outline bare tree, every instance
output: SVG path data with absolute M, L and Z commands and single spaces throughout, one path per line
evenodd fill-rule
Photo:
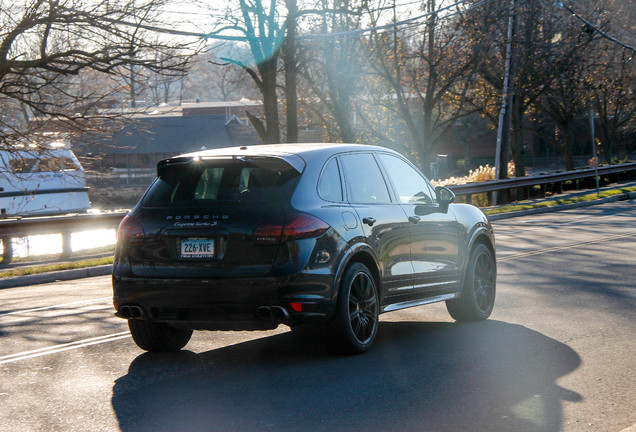
M 92 129 L 97 125 L 86 120 L 106 117 L 98 110 L 116 89 L 112 86 L 86 86 L 79 92 L 77 83 L 89 74 L 117 76 L 123 68 L 144 70 L 171 75 L 181 75 L 187 67 L 192 51 L 201 40 L 170 37 L 149 37 L 151 33 L 171 33 L 171 27 L 162 22 L 160 9 L 168 0 L 28 0 L 20 2 L 0 0 L 0 105 L 14 109 L 15 115 L 3 115 L 0 125 L 0 146 L 10 149 L 16 143 L 28 138 L 43 122 L 33 123 L 33 117 L 52 118 L 65 127 L 76 130 Z M 156 60 L 155 52 L 170 53 L 171 61 L 159 65 Z
M 286 0 L 287 15 L 285 41 L 283 46 L 285 82 L 286 130 L 287 142 L 293 143 L 298 141 L 298 129 L 297 78 L 298 72 L 297 51 L 296 38 L 297 34 L 298 4 L 298 0 Z
M 285 33 L 284 19 L 280 15 L 278 8 L 277 0 L 270 0 L 268 5 L 261 0 L 238 0 L 238 9 L 231 9 L 237 6 L 231 3 L 224 17 L 216 24 L 216 28 L 206 36 L 211 39 L 237 42 L 245 44 L 249 51 L 249 56 L 241 56 L 241 52 L 236 51 L 220 59 L 244 69 L 254 81 L 263 98 L 264 122 L 253 113 L 246 112 L 263 142 L 268 143 L 276 143 L 280 141 L 280 132 L 277 89 L 278 62 Z
M 636 116 L 636 66 L 630 62 L 630 58 L 634 54 L 607 43 L 603 43 L 601 48 L 597 52 L 602 65 L 594 76 L 591 86 L 593 90 L 593 105 L 598 118 L 600 136 L 601 134 L 600 149 L 606 162 L 611 164 L 621 133 L 631 126 L 633 132 L 635 128 Z
M 309 20 L 307 24 L 314 35 L 303 40 L 299 69 L 307 100 L 302 104 L 319 118 L 326 133 L 330 140 L 349 142 L 356 142 L 359 137 L 354 125 L 355 107 L 355 100 L 361 96 L 363 76 L 367 67 L 367 55 L 364 50 L 362 37 L 356 33 L 363 25 L 362 17 L 365 9 L 369 8 L 369 2 L 354 0 L 317 0 L 311 9 L 305 9 L 300 12 Z
M 591 28 L 573 20 L 568 12 L 554 15 L 552 20 L 544 20 L 543 29 L 551 35 L 551 42 L 545 45 L 546 56 L 542 56 L 536 78 L 547 87 L 533 104 L 537 110 L 550 118 L 556 126 L 556 133 L 553 142 L 563 156 L 566 169 L 571 170 L 575 168 L 573 158 L 576 150 L 575 131 L 577 119 L 585 115 L 592 103 L 591 80 L 598 68 L 594 53 L 596 43 L 603 38 Z M 595 11 L 598 19 L 602 8 Z M 606 25 L 599 19 L 602 26 Z
M 575 123 L 589 108 L 592 94 L 590 78 L 598 73 L 598 62 L 593 50 L 600 36 L 551 2 L 516 2 L 515 13 L 518 24 L 512 40 L 514 51 L 513 96 L 511 110 L 512 118 L 510 149 L 517 177 L 525 175 L 524 162 L 524 133 L 528 114 L 541 114 L 552 122 L 537 121 L 532 131 L 553 144 L 564 157 L 566 167 L 571 170 L 574 166 L 573 154 L 577 149 L 574 139 Z M 483 50 L 484 56 L 478 67 L 480 80 L 475 85 L 469 99 L 493 124 L 497 126 L 501 98 L 507 37 L 503 25 L 491 25 Z M 510 1 L 500 0 L 496 2 L 486 2 L 483 8 L 475 9 L 486 20 L 503 23 L 504 17 L 510 13 Z M 595 21 L 604 26 L 601 16 L 602 2 L 586 2 L 586 6 L 595 5 Z M 471 32 L 482 32 L 483 26 L 474 21 Z M 489 3 L 495 6 L 489 11 L 485 8 Z M 546 130 L 551 130 L 553 134 L 545 134 Z M 472 23 L 466 22 L 469 29 Z
M 422 22 L 415 22 L 401 29 L 388 32 L 374 32 L 369 40 L 370 47 L 369 51 L 373 57 L 371 65 L 376 74 L 385 82 L 387 94 L 393 96 L 385 99 L 385 106 L 397 113 L 407 134 L 406 138 L 415 156 L 423 163 L 431 158 L 443 136 L 462 117 L 471 112 L 466 103 L 466 96 L 478 61 L 481 57 L 485 30 L 474 33 L 470 39 L 456 16 L 448 16 L 450 12 L 461 17 L 468 12 L 465 6 L 457 5 L 452 7 L 450 2 L 435 0 L 426 0 L 423 4 L 424 13 L 421 18 Z M 392 22 L 399 22 L 399 17 L 395 14 Z
M 199 54 L 193 59 L 192 66 L 184 80 L 183 86 L 184 100 L 213 101 L 227 101 L 245 99 L 259 99 L 259 92 L 253 81 L 244 69 L 235 65 L 219 59 L 216 52 L 223 49 L 217 45 L 208 46 L 205 52 Z
M 152 96 L 152 104 L 159 105 L 163 103 L 167 104 L 172 100 L 176 99 L 181 104 L 183 97 L 183 85 L 186 75 L 185 71 L 179 74 L 175 73 L 169 74 L 162 73 L 161 71 L 172 67 L 175 62 L 178 62 L 178 57 L 172 52 L 168 52 L 154 51 L 155 63 L 161 67 L 160 72 L 151 72 L 148 78 L 147 85 Z
M 513 83 L 512 105 L 508 108 L 511 114 L 510 151 L 515 167 L 515 176 L 520 177 L 525 176 L 524 155 L 524 121 L 526 113 L 531 110 L 534 103 L 548 88 L 540 77 L 546 75 L 545 64 L 552 56 L 550 48 L 554 35 L 548 22 L 555 11 L 554 7 L 540 2 L 517 3 L 514 11 L 516 24 L 512 42 L 514 48 L 512 61 L 515 66 L 511 79 Z M 498 126 L 504 82 L 505 58 L 507 39 L 507 20 L 510 13 L 510 1 L 501 1 L 485 4 L 483 8 L 476 9 L 476 13 L 481 16 L 480 20 L 490 24 L 486 42 L 482 45 L 483 55 L 478 67 L 479 77 L 483 80 L 471 94 L 470 102 L 476 105 L 494 126 Z M 466 23 L 472 33 L 482 33 L 484 26 L 473 21 Z M 503 176 L 507 174 L 502 170 Z

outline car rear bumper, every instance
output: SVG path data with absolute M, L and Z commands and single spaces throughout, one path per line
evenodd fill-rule
M 280 323 L 291 325 L 322 321 L 332 314 L 333 306 L 332 295 L 333 277 L 326 275 L 312 275 L 300 274 L 292 277 L 277 278 L 211 279 L 159 279 L 128 277 L 113 277 L 114 299 L 117 316 L 128 319 L 144 319 L 159 322 L 165 322 L 175 326 L 200 330 L 260 330 L 276 328 Z

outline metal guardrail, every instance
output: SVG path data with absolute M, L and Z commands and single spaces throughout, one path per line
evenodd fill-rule
M 562 192 L 562 184 L 567 181 L 574 181 L 584 179 L 594 179 L 597 175 L 601 177 L 611 175 L 630 174 L 636 172 L 636 163 L 629 163 L 625 164 L 604 166 L 597 169 L 592 168 L 588 169 L 578 170 L 528 177 L 514 178 L 509 179 L 448 186 L 456 195 L 467 196 L 467 202 L 471 203 L 471 195 L 479 193 L 488 193 L 505 190 L 520 189 L 529 188 L 533 186 L 544 186 L 550 184 L 556 185 L 558 192 Z
M 0 220 L 0 238 L 2 238 L 3 248 L 3 258 L 2 263 L 7 264 L 11 262 L 13 258 L 13 252 L 11 239 L 17 237 L 23 237 L 34 235 L 57 233 L 62 233 L 62 256 L 70 256 L 71 252 L 71 233 L 91 230 L 117 228 L 120 222 L 127 212 L 112 212 L 110 213 L 86 214 L 71 214 L 58 216 L 13 218 Z
M 98 229 L 116 228 L 127 212 L 114 212 L 112 213 L 88 214 L 80 214 L 44 217 L 27 217 L 19 219 L 0 219 L 0 236 L 4 244 L 3 263 L 10 263 L 13 257 L 11 238 L 42 234 L 62 233 L 63 241 L 63 257 L 71 254 L 71 233 Z M 579 170 L 536 176 L 451 186 L 449 187 L 455 194 L 466 196 L 469 203 L 473 194 L 524 188 L 540 185 L 555 184 L 560 191 L 563 182 L 611 175 L 632 174 L 636 172 L 636 162 L 618 165 L 600 167 L 596 170 L 592 169 Z

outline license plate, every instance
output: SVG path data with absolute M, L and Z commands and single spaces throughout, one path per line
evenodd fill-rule
M 209 258 L 214 257 L 214 240 L 206 238 L 189 238 L 185 239 L 181 239 L 181 258 Z

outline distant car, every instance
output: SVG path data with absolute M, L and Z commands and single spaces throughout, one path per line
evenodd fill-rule
M 459 321 L 483 320 L 490 316 L 495 301 L 496 269 L 493 227 L 479 209 L 466 204 L 452 204 L 455 198 L 451 190 L 433 186 L 406 158 L 391 150 L 377 146 L 334 144 L 292 144 L 219 149 L 187 154 L 158 163 L 158 176 L 139 203 L 120 223 L 113 270 L 114 302 L 117 316 L 127 319 L 135 344 L 147 351 L 175 351 L 185 347 L 194 330 L 260 330 L 276 328 L 281 323 L 291 327 L 320 326 L 325 344 L 342 353 L 366 352 L 375 340 L 381 313 L 445 300 L 450 316 Z

